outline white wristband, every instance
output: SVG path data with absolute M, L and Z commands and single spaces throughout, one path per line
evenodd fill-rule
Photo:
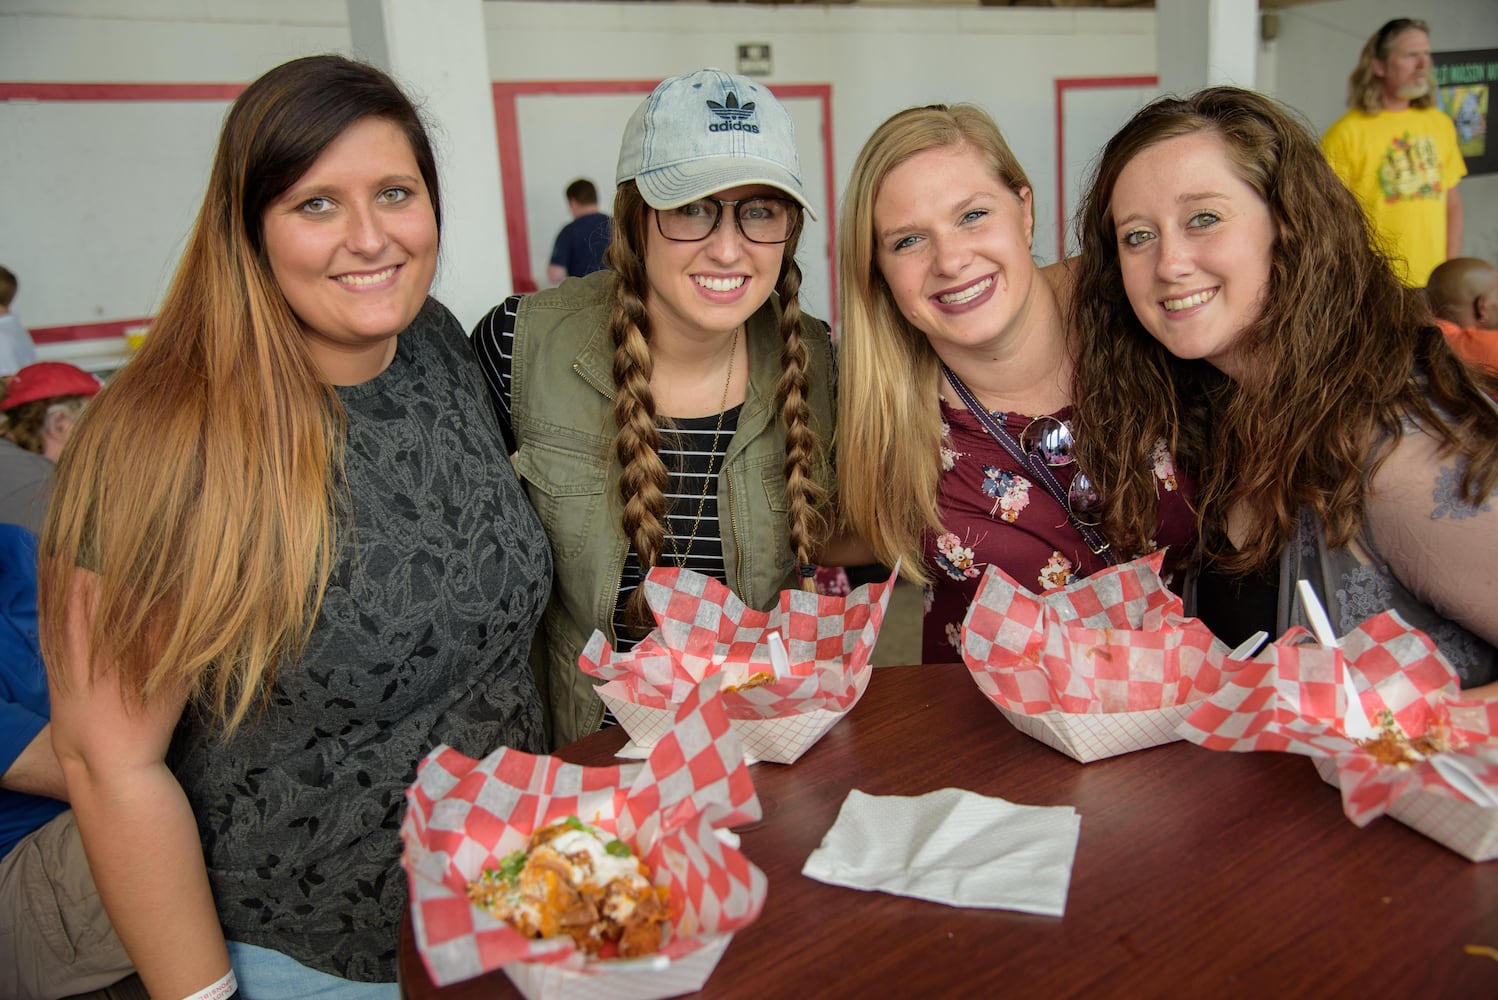
M 232 966 L 228 973 L 214 983 L 188 996 L 183 1000 L 226 1000 L 237 991 L 237 980 Z

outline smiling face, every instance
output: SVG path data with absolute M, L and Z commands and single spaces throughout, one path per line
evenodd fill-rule
M 1383 80 L 1385 106 L 1393 110 L 1407 107 L 1409 101 L 1423 96 L 1430 90 L 1432 61 L 1429 37 L 1423 30 L 1412 28 L 1402 32 L 1388 43 L 1386 59 L 1374 60 L 1373 73 Z
M 1234 171 L 1222 139 L 1214 132 L 1197 132 L 1162 141 L 1137 154 L 1121 171 L 1112 193 L 1111 210 L 1123 281 L 1130 304 L 1147 331 L 1178 358 L 1206 360 L 1232 378 L 1240 377 L 1235 355 L 1242 335 L 1260 315 L 1268 284 L 1276 230 L 1269 209 L 1259 194 Z
M 438 244 L 437 218 L 409 142 L 399 127 L 382 118 L 363 118 L 344 130 L 319 156 L 308 171 L 268 206 L 263 217 L 265 251 L 275 280 L 301 324 L 314 360 L 326 379 L 337 385 L 357 385 L 380 373 L 393 355 L 394 338 L 412 322 L 428 295 L 436 264 Z
M 744 237 L 734 221 L 732 207 L 725 207 L 716 228 L 703 240 L 692 242 L 669 240 L 661 234 L 653 209 L 646 211 L 644 260 L 647 284 L 646 305 L 654 334 L 680 335 L 693 339 L 735 331 L 767 301 L 779 278 L 786 244 L 755 244 Z M 762 184 L 730 188 L 710 196 L 725 202 L 758 197 L 784 197 L 780 190 Z
M 1025 315 L 1037 271 L 1029 249 L 1033 223 L 1030 188 L 1024 187 L 1017 196 L 993 171 L 980 151 L 967 145 L 930 149 L 913 155 L 889 171 L 878 188 L 873 209 L 875 260 L 901 314 L 927 337 L 939 355 L 982 351 L 1005 336 Z

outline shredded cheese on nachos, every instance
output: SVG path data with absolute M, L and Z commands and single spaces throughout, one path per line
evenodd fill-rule
M 628 844 L 571 815 L 565 820 L 535 830 L 526 848 L 504 858 L 498 868 L 487 869 L 467 887 L 471 902 L 533 939 L 568 935 L 587 955 L 633 957 L 658 952 L 668 917 L 668 889 L 652 885 L 645 867 Z

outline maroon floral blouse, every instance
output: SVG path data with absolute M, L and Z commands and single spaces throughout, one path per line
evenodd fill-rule
M 937 580 L 926 588 L 922 662 L 930 663 L 960 661 L 960 628 L 984 572 L 995 563 L 1022 585 L 1037 592 L 1060 587 L 1109 566 L 1107 557 L 1093 553 L 1074 527 L 1065 509 L 1004 450 L 968 411 L 941 401 L 943 432 L 941 447 L 943 474 L 939 485 L 938 509 L 945 531 L 925 537 L 925 556 Z M 1197 520 L 1189 505 L 1195 484 L 1177 470 L 1163 440 L 1153 450 L 1153 468 L 1161 501 L 1159 530 L 1154 540 L 1156 546 L 1184 554 L 1195 544 Z M 993 415 L 1017 439 L 1033 418 L 1027 415 L 997 412 Z M 1076 465 L 1051 468 L 1063 489 L 1069 487 Z M 1070 406 L 1054 414 L 1059 420 L 1071 417 Z

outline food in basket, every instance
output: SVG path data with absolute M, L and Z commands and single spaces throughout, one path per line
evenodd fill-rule
M 762 686 L 775 680 L 775 673 L 767 671 L 760 671 L 750 675 L 741 683 L 734 685 L 727 685 L 722 690 L 726 692 L 731 691 L 740 691 Z
M 1433 721 L 1422 736 L 1412 738 L 1405 733 L 1389 710 L 1385 709 L 1379 713 L 1379 730 L 1374 736 L 1357 742 L 1379 763 L 1399 767 L 1408 767 L 1432 755 L 1450 751 L 1464 744 L 1452 735 L 1448 727 Z
M 629 845 L 599 828 L 572 816 L 534 831 L 526 848 L 505 857 L 497 868 L 486 869 L 468 887 L 469 900 L 495 917 L 504 920 L 530 938 L 552 938 L 566 933 L 583 952 L 600 957 L 634 957 L 658 952 L 668 917 L 668 889 L 652 885 L 645 867 Z

